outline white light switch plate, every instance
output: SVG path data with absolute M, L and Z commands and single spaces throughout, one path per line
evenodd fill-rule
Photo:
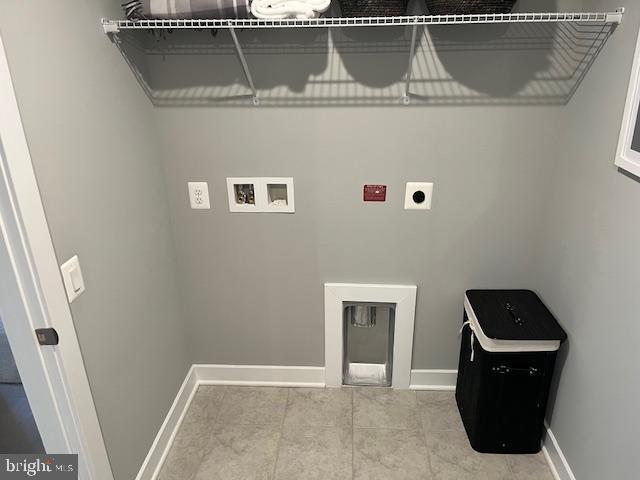
M 407 182 L 406 187 L 404 208 L 407 210 L 431 210 L 433 187 L 433 183 L 427 182 Z
M 210 209 L 210 202 L 209 195 L 208 186 L 207 182 L 188 182 L 188 187 L 190 203 L 191 209 Z
M 66 262 L 60 267 L 63 279 L 63 280 L 69 303 L 71 303 L 86 290 L 78 257 L 74 256 Z

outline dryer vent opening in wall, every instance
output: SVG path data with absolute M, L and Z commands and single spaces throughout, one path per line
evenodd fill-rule
M 390 386 L 403 389 L 409 388 L 413 339 L 416 295 L 417 287 L 409 285 L 387 285 L 326 283 L 325 288 L 325 381 L 327 386 L 360 385 Z
M 392 378 L 393 352 L 396 304 L 389 303 L 343 302 L 343 385 L 391 386 Z
M 269 206 L 276 206 L 285 207 L 288 205 L 287 184 L 267 184 L 268 202 Z

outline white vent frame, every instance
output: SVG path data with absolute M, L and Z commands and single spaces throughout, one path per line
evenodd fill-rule
M 410 382 L 417 289 L 416 285 L 357 284 L 351 283 L 324 283 L 325 330 L 325 382 L 327 387 L 337 387 L 342 386 L 343 339 L 343 302 L 369 302 L 392 303 L 396 304 L 395 319 L 393 356 L 392 379 L 392 389 L 409 389 Z

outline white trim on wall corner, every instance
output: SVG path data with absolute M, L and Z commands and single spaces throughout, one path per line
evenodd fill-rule
M 324 375 L 325 371 L 324 367 L 306 366 L 274 366 L 252 365 L 227 365 L 197 364 L 193 366 L 199 385 L 228 385 L 251 386 L 274 386 L 297 387 L 325 387 Z
M 198 386 L 197 377 L 193 365 L 189 370 L 164 421 L 161 426 L 147 455 L 137 475 L 135 480 L 155 480 L 157 477 L 169 451 L 178 430 L 197 390 Z
M 543 453 L 550 467 L 555 480 L 577 480 L 553 433 L 549 427 L 545 422 L 546 432 L 546 436 L 544 440 Z
M 455 391 L 457 376 L 457 370 L 445 370 L 423 369 L 413 369 L 411 372 L 411 376 L 409 389 L 414 390 L 432 390 Z

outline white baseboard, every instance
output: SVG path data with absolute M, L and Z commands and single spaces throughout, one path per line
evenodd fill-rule
M 546 430 L 546 435 L 544 440 L 543 453 L 550 467 L 555 480 L 576 480 L 576 478 L 555 437 L 549 426 L 545 422 Z
M 163 423 L 136 477 L 136 480 L 155 480 L 171 446 L 177 432 L 187 411 L 198 386 L 197 379 L 193 366 L 189 370 Z
M 324 367 L 276 366 L 215 365 L 209 364 L 197 364 L 193 366 L 199 384 L 212 385 L 270 386 L 309 387 L 325 387 Z M 425 370 L 413 369 L 411 373 L 410 389 L 417 390 L 455 390 L 457 375 L 457 370 Z
M 456 386 L 457 374 L 457 370 L 436 370 L 415 369 L 411 370 L 410 390 L 435 390 L 454 391 Z
M 228 385 L 251 386 L 273 386 L 296 387 L 325 387 L 324 372 L 324 367 L 280 366 L 221 365 L 203 364 L 197 364 L 193 366 L 198 383 L 202 385 Z

